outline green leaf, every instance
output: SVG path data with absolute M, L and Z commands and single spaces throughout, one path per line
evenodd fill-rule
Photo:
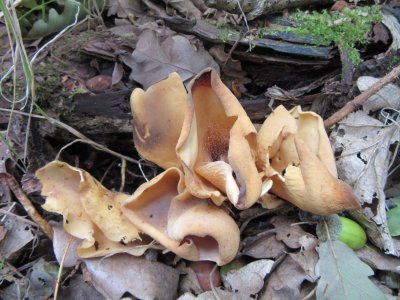
M 317 235 L 320 240 L 324 242 L 328 240 L 329 239 L 334 240 L 338 240 L 342 229 L 342 225 L 340 219 L 340 218 L 337 214 L 333 214 L 325 217 L 317 224 L 316 231 Z M 328 233 L 325 227 L 325 221 L 328 229 Z
M 396 207 L 389 210 L 388 210 L 387 214 L 387 218 L 389 230 L 391 235 L 394 236 L 399 236 L 400 234 L 400 197 L 397 197 L 395 203 L 396 201 Z
M 80 11 L 79 13 L 78 20 L 82 19 L 86 15 L 86 11 L 79 1 L 71 0 L 67 0 L 63 3 L 64 7 L 63 13 L 59 14 L 54 8 L 50 8 L 47 22 L 43 20 L 39 20 L 34 23 L 32 28 L 27 34 L 26 38 L 31 39 L 35 39 L 46 36 L 52 33 L 60 31 L 69 25 L 73 23 L 75 19 L 75 15 L 80 7 Z
M 36 0 L 23 0 L 21 3 L 22 6 L 30 9 L 39 10 L 41 9 L 40 5 L 38 4 Z
M 340 241 L 328 241 L 321 244 L 319 251 L 320 259 L 316 266 L 316 273 L 320 278 L 317 287 L 316 294 L 317 300 L 321 299 L 326 300 L 335 299 L 348 300 L 360 299 L 365 300 L 375 300 L 386 299 L 385 295 L 367 278 L 374 274 L 373 270 L 367 265 L 361 261 L 349 247 Z

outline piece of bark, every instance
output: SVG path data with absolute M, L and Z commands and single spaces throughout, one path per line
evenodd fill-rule
M 240 14 L 244 12 L 248 20 L 252 20 L 262 15 L 272 14 L 277 13 L 282 13 L 286 9 L 292 9 L 311 6 L 316 5 L 325 6 L 333 3 L 333 0 L 260 0 L 205 0 L 205 4 L 210 7 L 215 8 L 226 11 L 231 13 Z M 240 3 L 240 7 L 238 6 L 238 2 Z
M 242 38 L 239 43 L 240 45 L 248 47 L 251 46 L 260 49 L 271 50 L 283 55 L 292 55 L 305 58 L 322 59 L 329 60 L 332 56 L 331 51 L 333 47 L 321 47 L 288 42 L 284 40 L 278 40 L 266 38 L 261 38 L 253 40 Z M 167 26 L 176 31 L 179 32 L 195 35 L 203 40 L 214 43 L 222 43 L 234 45 L 241 35 L 237 32 L 230 29 L 229 34 L 225 39 L 224 30 L 217 27 L 202 20 L 194 21 L 175 16 L 177 17 L 169 17 L 163 18 Z

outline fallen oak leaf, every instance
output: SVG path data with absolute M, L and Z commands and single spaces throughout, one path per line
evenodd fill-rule
M 280 216 L 276 216 L 272 218 L 271 223 L 275 228 L 276 235 L 276 239 L 283 242 L 287 246 L 292 249 L 297 249 L 301 247 L 301 243 L 302 239 L 307 238 L 315 240 L 317 239 L 311 234 L 305 231 L 298 225 L 294 219 L 286 218 Z
M 290 256 L 286 256 L 280 265 L 271 274 L 268 280 L 264 294 L 260 298 L 261 300 L 278 299 L 276 300 L 296 299 L 300 299 L 300 287 L 303 281 L 307 280 L 310 281 L 314 281 L 305 271 L 302 266 L 294 257 Z
M 168 37 L 164 40 L 153 30 L 147 29 L 142 32 L 137 43 L 132 55 L 122 55 L 122 61 L 132 69 L 130 79 L 140 83 L 145 89 L 167 77 L 170 73 L 177 72 L 184 81 L 188 80 L 207 67 L 212 67 L 219 71 L 219 67 L 208 52 L 202 48 L 195 48 L 186 37 L 178 35 Z
M 367 265 L 358 259 L 354 252 L 346 245 L 340 241 L 333 241 L 329 240 L 320 245 L 319 250 L 319 261 L 316 266 L 316 275 L 320 277 L 317 287 L 316 294 L 317 300 L 322 299 L 343 299 L 347 300 L 354 299 L 369 299 L 373 300 L 386 299 L 385 295 L 367 278 L 374 274 L 373 270 Z
M 264 279 L 271 270 L 274 264 L 273 260 L 264 259 L 260 259 L 250 263 L 245 266 L 241 268 L 236 270 L 232 270 L 228 272 L 224 280 L 224 285 L 234 292 L 240 299 L 244 299 L 251 298 L 251 296 L 256 294 L 263 288 L 264 284 Z
M 397 143 L 400 139 L 398 127 L 394 123 L 386 125 L 382 122 L 369 116 L 364 111 L 358 111 L 351 114 L 332 132 L 331 137 L 333 148 L 336 153 L 340 153 L 337 160 L 337 166 L 340 176 L 352 185 L 355 193 L 361 202 L 362 210 L 350 213 L 351 217 L 365 228 L 369 239 L 375 245 L 384 250 L 385 253 L 399 256 L 400 252 L 389 232 L 386 216 L 386 200 L 384 188 L 386 183 L 390 160 L 393 155 L 391 145 Z
M 126 291 L 140 299 L 175 299 L 177 291 L 179 279 L 179 271 L 162 263 L 149 261 L 144 258 L 134 257 L 122 254 L 118 254 L 113 256 L 99 259 L 85 259 L 85 263 L 91 275 L 93 284 L 99 292 L 100 292 L 108 299 L 120 299 Z

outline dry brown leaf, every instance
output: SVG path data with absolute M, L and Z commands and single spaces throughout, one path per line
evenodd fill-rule
M 314 240 L 317 239 L 312 235 L 304 231 L 299 225 L 295 224 L 297 221 L 293 219 L 290 219 L 279 216 L 275 216 L 271 221 L 274 226 L 276 230 L 276 236 L 277 240 L 282 241 L 286 244 L 289 248 L 296 249 L 301 247 L 301 242 L 304 237 L 308 237 Z
M 76 275 L 69 281 L 67 286 L 64 286 L 60 289 L 58 299 L 61 300 L 79 299 L 80 300 L 106 300 L 106 298 L 99 293 L 92 285 L 90 282 L 85 282 L 83 275 Z
M 107 12 L 107 16 L 117 15 L 119 19 L 120 18 L 132 18 L 136 16 L 140 15 L 144 13 L 143 6 L 140 0 L 109 0 L 108 5 L 109 3 L 109 7 Z
M 276 300 L 299 299 L 300 293 L 300 287 L 301 283 L 305 280 L 309 280 L 309 276 L 305 272 L 298 262 L 295 261 L 291 256 L 287 256 L 285 259 L 274 272 L 272 272 L 268 280 L 266 290 L 264 294 L 259 298 L 262 300 L 268 300 L 272 299 Z
M 220 299 L 227 300 L 239 300 L 236 294 L 237 293 L 227 291 L 224 289 L 219 288 L 221 287 L 217 287 L 216 289 L 215 287 L 215 292 L 211 291 L 208 291 L 196 296 L 191 293 L 188 292 L 182 295 L 177 299 L 180 300 L 195 300 L 193 299 L 200 300 L 207 300 L 214 299 L 216 298 L 215 293 Z M 247 300 L 249 299 L 243 298 L 239 299 L 242 300 Z
M 389 84 L 384 87 L 362 104 L 362 110 L 368 114 L 376 111 L 383 108 L 387 108 L 400 109 L 400 88 L 394 84 Z M 369 88 L 375 83 L 379 81 L 379 78 L 375 78 L 370 76 L 360 76 L 357 80 L 357 85 L 358 89 L 362 92 L 366 91 Z
M 271 258 L 275 259 L 282 255 L 286 250 L 285 245 L 281 242 L 277 240 L 275 234 L 267 236 L 263 236 L 244 248 L 241 252 L 244 255 L 259 259 L 264 258 Z M 246 240 L 242 241 L 246 243 Z
M 382 252 L 375 248 L 370 246 L 366 246 L 356 251 L 357 256 L 366 263 L 372 268 L 376 270 L 387 271 L 396 273 L 400 274 L 400 261 L 398 258 L 388 255 L 383 254 Z
M 121 298 L 125 292 L 129 292 L 135 297 L 142 299 L 175 299 L 177 294 L 179 277 L 179 272 L 173 268 L 158 262 L 151 262 L 143 258 L 134 257 L 123 254 L 113 255 L 115 256 L 98 259 L 85 259 L 86 265 L 92 276 L 92 282 L 96 289 L 108 299 L 116 300 Z
M 348 116 L 331 135 L 332 144 L 335 151 L 339 156 L 337 162 L 338 171 L 341 178 L 352 185 L 355 193 L 361 201 L 362 208 L 362 212 L 352 213 L 354 218 L 366 227 L 368 237 L 375 245 L 384 250 L 387 254 L 399 255 L 400 253 L 393 241 L 388 229 L 386 214 L 386 209 L 384 189 L 387 178 L 389 163 L 392 156 L 390 145 L 400 140 L 399 129 L 395 124 L 386 125 L 379 121 L 369 116 L 364 111 L 358 111 Z
M 300 265 L 308 277 L 307 280 L 311 282 L 315 282 L 318 278 L 315 273 L 315 267 L 319 259 L 318 252 L 314 249 L 311 250 L 301 251 L 297 253 L 289 253 L 290 257 Z
M 64 254 L 67 249 L 66 248 L 68 245 L 68 250 L 66 253 L 63 266 L 66 267 L 73 267 L 78 263 L 79 257 L 77 253 L 78 248 L 81 241 L 69 234 L 63 229 L 62 224 L 51 224 L 53 229 L 53 250 L 57 260 L 60 265 Z
M 229 271 L 224 280 L 224 285 L 236 294 L 237 299 L 247 299 L 256 294 L 264 287 L 264 279 L 271 270 L 274 263 L 274 260 L 261 259 L 250 263 L 240 269 Z
M 142 84 L 144 89 L 168 77 L 170 73 L 177 72 L 184 81 L 190 79 L 206 67 L 211 67 L 219 71 L 219 67 L 207 51 L 202 48 L 197 49 L 192 45 L 188 39 L 183 36 L 177 35 L 168 37 L 164 40 L 153 30 L 146 29 L 141 34 L 137 43 L 136 47 L 131 56 L 123 56 L 123 62 L 132 69 L 130 76 L 131 79 Z
M 114 69 L 112 75 L 112 85 L 115 85 L 119 83 L 122 79 L 124 74 L 124 70 L 122 64 L 118 62 L 115 62 L 114 67 Z
M 30 224 L 25 223 L 21 220 L 11 215 L 6 217 L 3 225 L 4 225 L 3 229 L 5 229 L 6 233 L 0 244 L 0 255 L 10 260 L 14 255 L 18 255 L 18 251 L 28 244 L 30 242 L 35 239 L 34 231 Z

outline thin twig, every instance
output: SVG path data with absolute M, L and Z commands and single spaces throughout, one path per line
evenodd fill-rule
M 30 225 L 37 228 L 38 226 L 38 224 L 25 218 L 25 217 L 20 216 L 13 213 L 4 209 L 1 209 L 0 207 L 0 214 L 4 214 L 5 216 L 9 216 L 15 218 L 20 221 Z
M 317 287 L 316 285 L 306 296 L 301 299 L 302 300 L 307 300 L 311 298 L 312 298 L 312 297 L 316 291 Z
M 107 168 L 102 177 L 100 181 L 100 183 L 103 183 L 104 180 L 110 171 L 115 165 L 117 163 L 118 159 L 115 159 Z
M 71 236 L 68 241 L 67 245 L 65 247 L 63 255 L 61 260 L 59 269 L 57 277 L 57 282 L 55 288 L 53 300 L 57 300 L 59 288 L 61 280 L 61 277 L 65 259 L 69 249 L 71 243 L 74 237 L 72 236 Z
M 227 63 L 231 58 L 234 51 L 237 47 L 239 43 L 242 39 L 248 32 L 244 33 L 243 31 L 240 31 L 238 39 L 236 40 L 234 44 L 230 49 L 227 55 L 225 60 L 222 65 L 222 71 L 224 70 L 227 64 Z
M 143 177 L 146 181 L 147 183 L 149 180 L 146 175 L 142 167 L 142 165 L 140 161 L 139 160 L 138 166 L 141 173 Z
M 11 202 L 11 205 L 9 206 L 7 211 L 10 212 L 13 210 L 16 204 L 16 202 Z M 1 218 L 0 222 L 4 222 L 7 216 L 7 214 L 6 214 Z
M 388 84 L 396 79 L 400 74 L 400 65 L 393 69 L 393 70 L 378 81 L 365 91 L 346 104 L 346 105 L 336 112 L 330 117 L 324 121 L 325 128 L 328 128 L 335 124 L 341 120 L 349 114 L 354 111 L 363 103 L 373 95 L 377 93 L 381 89 Z
M 11 175 L 7 173 L 0 173 L 0 180 L 4 180 L 12 191 L 17 199 L 18 199 L 33 221 L 37 223 L 37 224 L 48 237 L 51 241 L 53 237 L 53 232 L 51 227 L 43 217 L 41 216 L 33 205 L 31 201 L 25 194 L 22 190 L 15 178 Z
M 126 176 L 125 177 L 126 171 L 126 160 L 122 159 L 121 162 L 121 183 L 120 187 L 119 192 L 123 192 L 124 189 Z
M 236 0 L 237 3 L 240 11 L 243 17 L 247 30 L 247 31 L 251 31 L 250 30 L 247 20 L 246 16 L 243 10 L 242 9 L 241 5 L 239 0 Z

